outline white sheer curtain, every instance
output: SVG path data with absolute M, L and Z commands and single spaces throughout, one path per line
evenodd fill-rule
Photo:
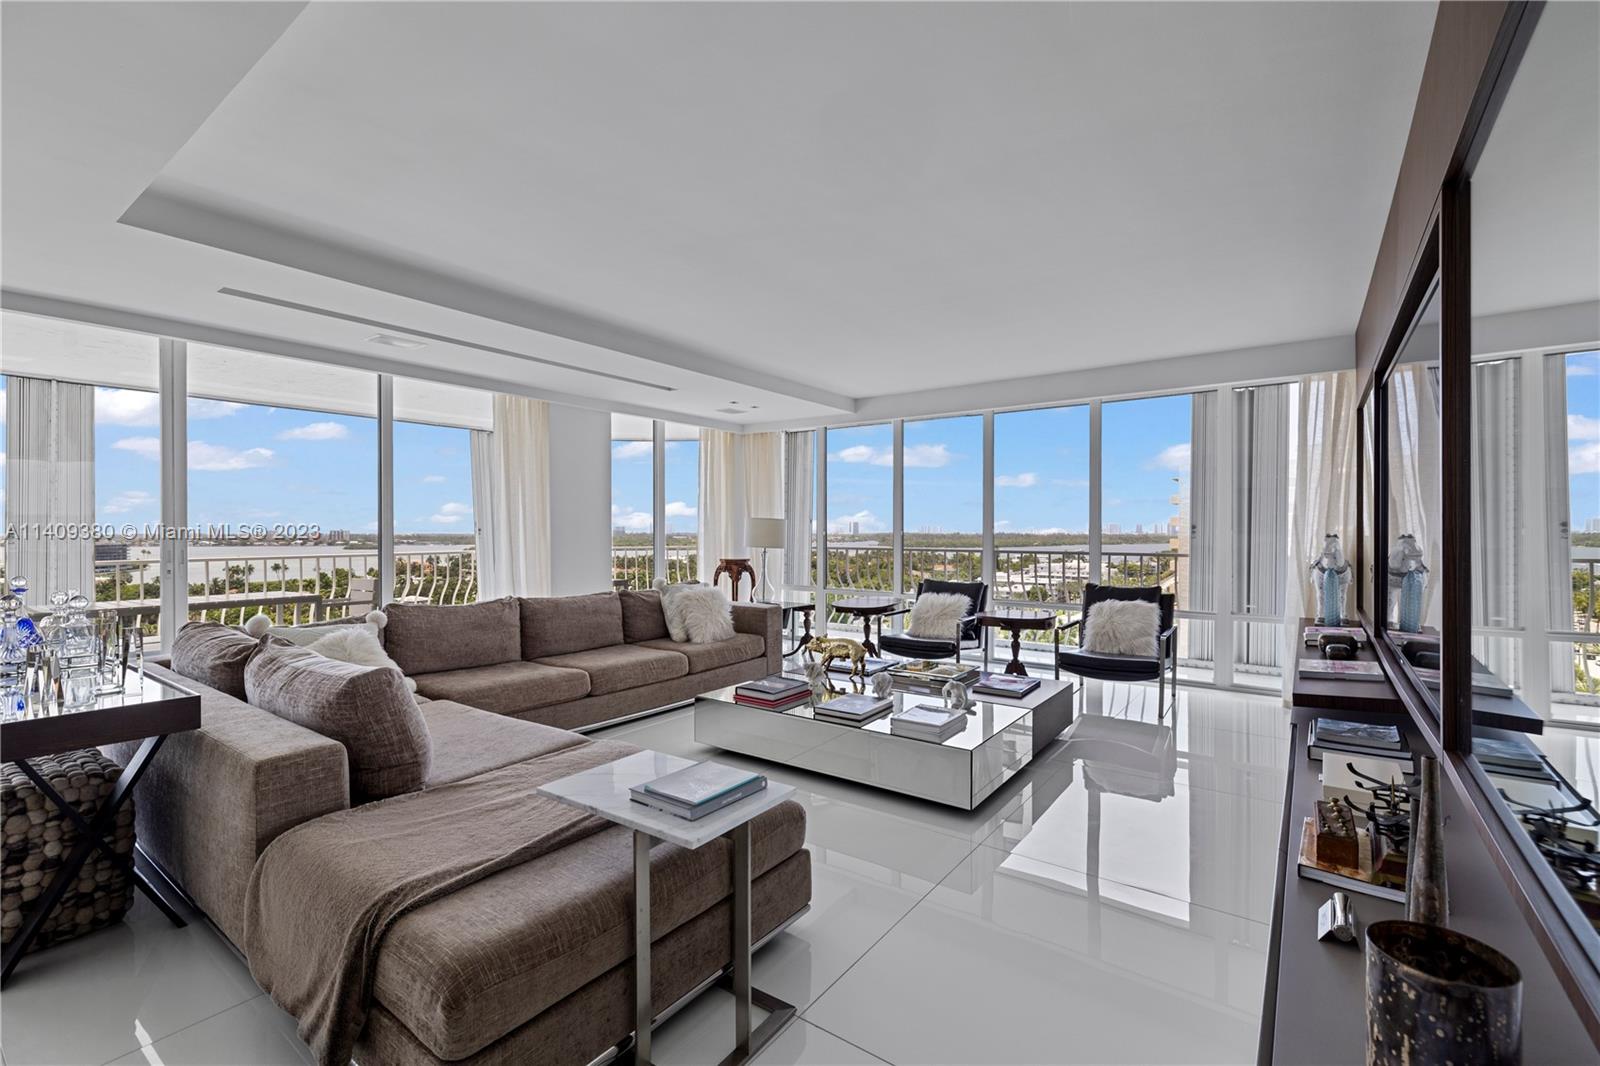
M 1281 618 L 1284 609 L 1290 522 L 1290 481 L 1296 454 L 1288 446 L 1299 387 L 1297 383 L 1256 387 L 1236 393 L 1236 454 L 1234 458 L 1234 581 L 1232 609 L 1237 614 L 1254 615 L 1266 620 Z M 1236 643 L 1237 667 L 1270 670 L 1281 667 L 1281 638 L 1272 625 L 1241 625 Z
M 493 432 L 486 437 L 474 433 L 472 450 L 474 502 L 479 534 L 480 598 L 489 599 L 508 595 L 531 596 L 549 595 L 551 575 L 549 477 L 549 405 L 526 397 L 496 394 L 493 406 Z
M 1188 559 L 1179 563 L 1187 568 L 1179 587 L 1187 590 L 1187 596 L 1178 603 L 1181 608 L 1203 612 L 1216 610 L 1215 579 L 1215 555 L 1217 548 L 1215 472 L 1217 392 L 1200 392 L 1192 396 L 1189 504 L 1189 529 L 1182 532 L 1188 540 Z M 1201 662 L 1213 662 L 1215 653 L 1215 624 L 1191 623 L 1181 626 L 1180 657 Z
M 1300 383 L 1298 409 L 1291 439 L 1295 460 L 1288 496 L 1290 521 L 1284 613 L 1283 694 L 1287 703 L 1294 679 L 1294 649 L 1301 638 L 1300 621 L 1317 601 L 1308 566 L 1320 551 L 1325 534 L 1337 533 L 1348 554 L 1356 531 L 1356 416 L 1357 384 L 1354 370 L 1308 377 Z
M 8 576 L 29 579 L 28 606 L 46 607 L 52 592 L 76 590 L 94 598 L 93 539 L 86 533 L 95 520 L 94 427 L 94 390 L 92 386 L 14 375 L 6 378 L 6 526 L 15 534 L 6 540 L 6 568 Z M 73 527 L 82 531 L 76 536 L 44 536 L 42 527 Z
M 1386 558 L 1397 536 L 1410 532 L 1423 552 L 1423 560 L 1428 569 L 1424 584 L 1422 617 L 1425 627 L 1440 628 L 1438 585 L 1442 578 L 1442 531 L 1439 527 L 1441 446 L 1439 369 L 1435 364 L 1413 363 L 1396 367 L 1388 381 L 1389 498 L 1389 544 L 1379 545 L 1380 557 Z
M 744 450 L 744 480 L 747 517 L 785 518 L 784 465 L 784 441 L 781 432 L 742 434 L 737 446 Z M 772 586 L 779 586 L 784 569 L 784 549 L 773 549 L 766 552 L 767 563 L 772 569 Z M 755 563 L 759 572 L 759 560 Z
M 1520 624 L 1519 590 L 1523 585 L 1519 540 L 1523 519 L 1519 488 L 1522 478 L 1520 459 L 1520 363 L 1516 358 L 1478 364 L 1473 367 L 1471 458 L 1472 486 L 1472 622 L 1475 627 L 1514 628 Z M 1517 642 L 1510 640 L 1476 640 L 1474 651 L 1489 669 L 1510 683 L 1518 675 L 1515 651 Z
M 786 536 L 784 582 L 789 585 L 806 586 L 814 582 L 811 551 L 814 534 L 815 454 L 815 431 L 800 431 L 785 433 L 784 450 L 785 532 Z
M 748 510 L 744 469 L 745 450 L 739 444 L 739 434 L 725 431 L 701 429 L 698 557 L 701 576 L 709 576 L 722 558 L 748 558 L 747 527 Z

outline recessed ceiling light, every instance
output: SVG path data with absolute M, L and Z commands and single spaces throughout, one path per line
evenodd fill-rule
M 386 334 L 378 334 L 368 338 L 368 342 L 403 349 L 420 349 L 426 347 L 426 343 L 418 340 Z

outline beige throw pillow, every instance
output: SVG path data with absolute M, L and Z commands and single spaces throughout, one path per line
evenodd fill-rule
M 417 791 L 425 784 L 431 765 L 431 739 L 425 722 L 398 669 L 367 667 L 330 659 L 309 648 L 286 645 L 268 635 L 261 650 L 250 660 L 244 675 L 248 703 L 341 743 L 347 750 L 353 803 Z
M 1090 609 L 1084 625 L 1083 648 L 1093 653 L 1153 658 L 1157 657 L 1157 632 L 1159 624 L 1159 605 L 1146 601 L 1113 601 L 1096 602 Z

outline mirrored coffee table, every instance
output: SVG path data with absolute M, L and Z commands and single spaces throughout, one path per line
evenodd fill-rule
M 1024 768 L 1073 721 L 1074 681 L 1041 679 L 1039 688 L 1020 699 L 975 696 L 964 731 L 941 743 L 891 734 L 888 714 L 863 726 L 846 726 L 815 718 L 810 701 L 777 712 L 735 703 L 733 686 L 703 695 L 693 709 L 696 742 L 786 765 L 969 810 L 975 808 Z M 940 695 L 896 687 L 895 710 L 922 704 L 943 706 Z

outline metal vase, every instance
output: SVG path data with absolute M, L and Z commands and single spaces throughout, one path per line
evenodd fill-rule
M 1421 757 L 1418 761 L 1419 786 L 1413 813 L 1406 877 L 1406 918 L 1411 922 L 1443 926 L 1447 923 L 1448 903 L 1443 837 L 1443 821 L 1439 766 L 1436 757 Z
M 1512 1066 L 1521 1062 L 1522 983 L 1519 968 L 1500 952 L 1475 939 L 1440 926 L 1393 920 L 1374 923 L 1367 929 L 1366 958 L 1367 1066 L 1412 1066 L 1423 1063 L 1451 1063 L 1461 1066 Z

